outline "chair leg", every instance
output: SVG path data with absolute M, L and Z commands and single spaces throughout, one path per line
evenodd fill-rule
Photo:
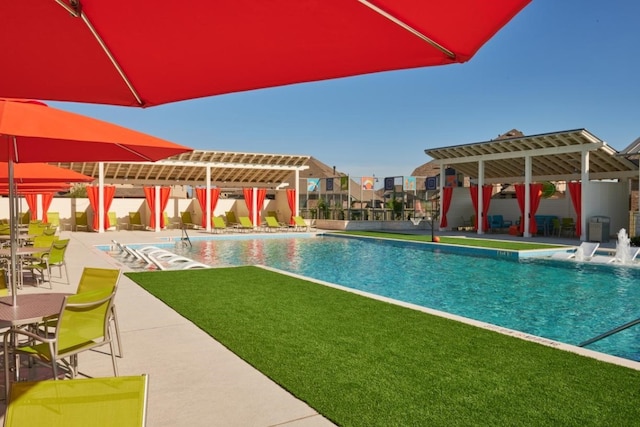
M 112 320 L 115 330 L 115 335 L 118 349 L 118 353 L 117 356 L 121 358 L 123 357 L 123 349 L 122 347 L 120 334 L 119 327 L 116 310 L 115 305 L 113 305 L 111 309 L 112 313 L 112 317 L 111 322 Z

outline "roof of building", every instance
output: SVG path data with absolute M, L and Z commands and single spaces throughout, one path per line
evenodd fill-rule
M 485 182 L 517 182 L 525 180 L 525 156 L 532 156 L 532 176 L 535 181 L 581 180 L 581 161 L 583 152 L 589 152 L 589 179 L 610 179 L 635 178 L 638 174 L 637 164 L 622 156 L 613 148 L 585 129 L 570 130 L 529 136 L 518 136 L 475 143 L 437 148 L 426 149 L 425 153 L 435 159 L 473 178 L 479 178 L 479 161 L 483 160 Z
M 104 183 L 119 184 L 150 185 L 206 185 L 208 168 L 210 170 L 211 185 L 228 188 L 253 186 L 258 187 L 275 187 L 287 180 L 293 170 L 305 170 L 309 156 L 195 150 L 155 162 L 130 162 L 104 163 Z M 65 163 L 50 163 L 60 167 L 74 170 L 97 179 L 100 173 L 99 162 L 83 162 Z

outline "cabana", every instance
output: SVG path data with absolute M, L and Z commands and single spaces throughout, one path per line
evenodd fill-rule
M 615 197 L 616 206 L 625 206 L 628 213 L 628 185 L 614 194 L 606 194 L 598 189 L 594 181 L 626 182 L 639 176 L 637 164 L 622 156 L 612 147 L 585 129 L 572 130 L 528 136 L 516 136 L 476 143 L 429 149 L 424 150 L 426 154 L 438 161 L 441 171 L 449 166 L 473 179 L 479 188 L 496 183 L 524 183 L 521 189 L 524 193 L 519 197 L 522 201 L 523 235 L 530 238 L 536 201 L 532 194 L 533 183 L 549 181 L 567 181 L 571 194 L 581 240 L 587 240 L 587 223 L 590 217 L 602 214 L 602 210 L 608 206 L 601 198 Z M 477 191 L 475 203 L 479 218 L 486 218 L 488 211 L 487 197 L 491 196 L 491 192 Z M 445 206 L 451 192 L 444 190 L 445 181 L 440 181 L 440 194 Z M 478 221 L 478 235 L 487 231 L 485 221 Z M 441 218 L 448 213 L 441 208 Z

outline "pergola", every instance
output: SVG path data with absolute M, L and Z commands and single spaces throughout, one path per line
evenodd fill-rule
M 279 188 L 289 180 L 289 176 L 294 172 L 296 194 L 299 194 L 298 181 L 300 171 L 307 169 L 308 156 L 195 150 L 155 162 L 120 162 L 116 163 L 98 162 L 50 163 L 60 167 L 74 170 L 97 179 L 99 187 L 99 232 L 103 232 L 104 200 L 103 188 L 105 184 L 152 185 L 156 187 L 156 195 L 158 199 L 160 186 L 187 185 L 196 186 L 201 185 L 207 187 L 206 216 L 211 217 L 209 196 L 211 187 L 242 188 L 248 187 L 261 188 Z M 159 224 L 160 212 L 155 212 L 156 218 L 155 224 Z M 299 211 L 298 197 L 296 198 L 295 214 Z
M 441 171 L 450 166 L 476 180 L 479 187 L 485 184 L 521 182 L 525 184 L 524 211 L 524 222 L 525 237 L 529 237 L 530 195 L 529 184 L 535 181 L 582 181 L 581 192 L 586 194 L 590 180 L 613 179 L 631 179 L 638 176 L 638 165 L 622 156 L 605 142 L 585 129 L 577 129 L 558 132 L 493 140 L 482 142 L 438 148 L 426 149 L 425 153 L 438 161 Z M 482 218 L 483 194 L 478 192 L 478 215 Z M 580 224 L 583 238 L 586 234 L 586 217 L 582 216 Z M 478 234 L 484 233 L 482 221 L 478 225 Z M 441 198 L 444 186 L 444 180 L 440 180 Z M 583 211 L 585 197 L 582 197 Z

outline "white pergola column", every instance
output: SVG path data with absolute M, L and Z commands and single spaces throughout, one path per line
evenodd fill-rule
M 211 166 L 206 166 L 206 195 L 205 200 L 206 206 L 204 214 L 206 219 L 205 222 L 206 226 L 205 228 L 207 232 L 212 232 L 211 224 L 211 220 L 213 213 L 211 210 Z
M 155 232 L 161 232 L 160 221 L 161 214 L 160 209 L 160 186 L 155 184 L 154 189 L 154 196 L 155 202 L 153 207 L 152 208 L 152 215 L 154 215 L 155 221 Z
M 443 196 L 444 190 L 443 192 L 445 180 L 444 177 L 445 166 L 444 162 L 438 162 L 438 166 L 440 170 L 439 196 L 440 198 L 439 214 L 439 218 L 442 219 L 443 217 Z M 443 231 L 443 229 L 439 227 L 439 231 Z M 415 206 L 414 204 L 414 208 L 415 210 Z M 441 222 L 440 220 L 439 223 Z
M 259 188 L 253 187 L 252 198 L 252 202 L 251 200 L 252 206 L 252 216 L 251 220 L 254 225 L 254 227 L 258 227 L 260 224 L 257 223 L 258 212 L 257 209 L 258 209 L 257 202 L 257 189 Z
M 484 227 L 483 195 L 483 191 L 485 168 L 485 164 L 484 160 L 478 160 L 478 193 L 477 197 L 478 203 L 478 223 L 477 234 L 481 235 L 485 233 Z
M 587 230 L 586 199 L 585 194 L 589 194 L 588 190 L 590 186 L 589 174 L 590 170 L 590 151 L 584 150 L 581 157 L 581 224 L 579 224 L 581 232 L 580 235 L 580 241 L 587 241 Z
M 531 190 L 530 188 L 532 177 L 532 156 L 525 156 L 525 190 L 524 211 L 522 221 L 524 221 L 524 226 L 523 237 L 531 237 L 530 228 L 530 223 L 532 219 L 530 216 L 530 208 L 531 210 L 530 201 Z
M 98 197 L 98 211 L 97 213 L 99 222 L 98 233 L 105 233 L 104 223 L 105 219 L 104 216 L 105 212 L 104 205 L 104 162 L 98 162 L 99 175 L 98 188 L 99 188 Z
M 296 194 L 294 206 L 294 211 L 293 215 L 298 217 L 299 213 L 299 201 L 300 197 L 299 190 L 299 176 L 300 172 L 298 168 L 295 171 L 295 190 Z

